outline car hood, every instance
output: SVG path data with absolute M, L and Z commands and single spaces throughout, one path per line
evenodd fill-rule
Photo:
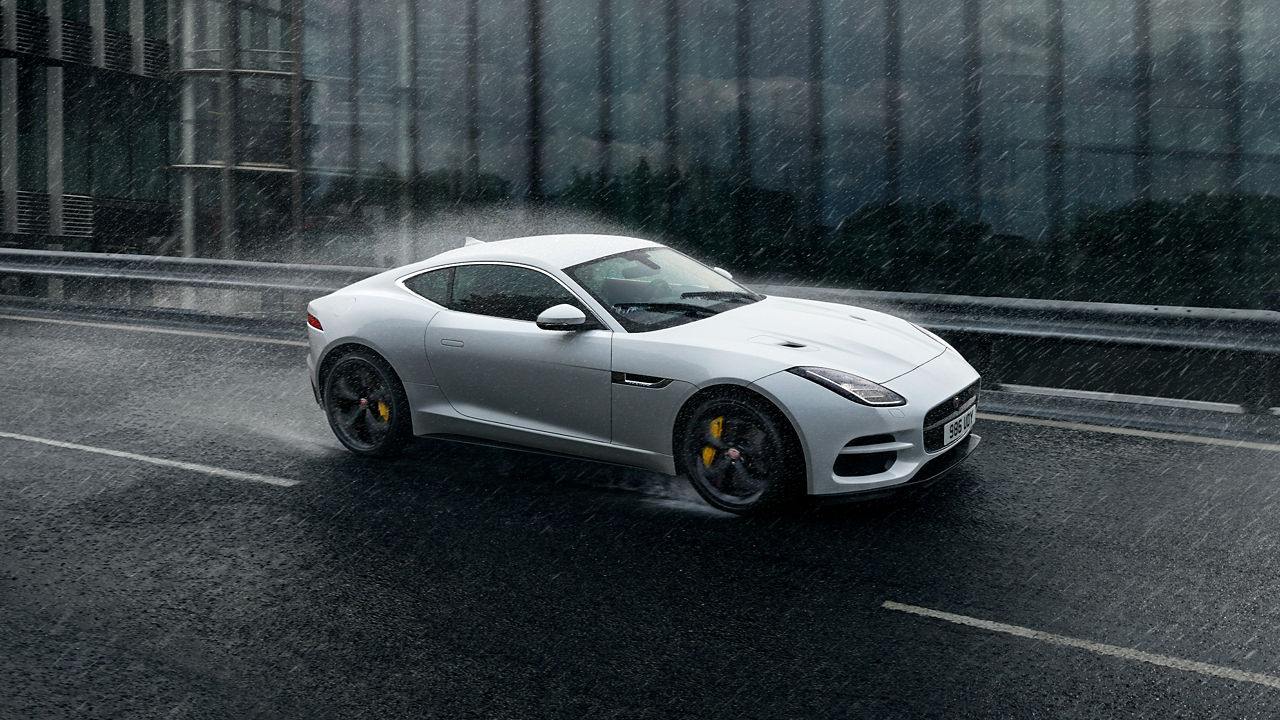
M 945 346 L 927 336 L 907 321 L 889 315 L 858 307 L 815 301 L 771 296 L 761 301 L 729 310 L 714 316 L 652 333 L 665 341 L 698 346 L 727 353 L 744 354 L 772 365 L 771 372 L 797 366 L 819 366 L 850 372 L 877 383 L 887 382 L 924 364 L 946 351 Z

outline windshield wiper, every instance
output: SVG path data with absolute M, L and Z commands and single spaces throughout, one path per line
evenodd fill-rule
M 622 303 L 614 303 L 613 307 L 620 309 L 638 309 L 656 312 L 683 313 L 691 315 L 704 315 L 708 316 L 718 314 L 719 311 L 706 307 L 689 303 L 655 302 L 624 302 Z
M 743 300 L 756 301 L 761 298 L 755 293 L 742 291 L 694 291 L 681 293 L 681 298 L 698 298 L 722 300 Z

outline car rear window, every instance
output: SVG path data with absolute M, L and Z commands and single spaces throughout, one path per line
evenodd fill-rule
M 419 274 L 405 280 L 403 285 L 413 292 L 440 305 L 448 307 L 449 303 L 450 288 L 453 278 L 454 269 L 452 267 Z

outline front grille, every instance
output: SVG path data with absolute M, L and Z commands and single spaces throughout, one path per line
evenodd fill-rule
M 976 401 L 980 385 L 980 380 L 967 387 L 931 409 L 926 415 L 923 426 L 924 436 L 924 444 L 926 452 L 935 452 L 943 447 L 944 431 L 945 425 L 967 411 Z

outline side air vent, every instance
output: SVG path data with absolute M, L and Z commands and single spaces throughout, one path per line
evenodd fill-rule
M 875 434 L 853 438 L 842 449 L 833 467 L 834 474 L 841 477 L 860 477 L 879 474 L 888 471 L 897 460 L 899 450 L 910 448 L 911 443 L 899 442 L 890 434 Z
M 614 371 L 611 375 L 613 383 L 635 387 L 657 389 L 665 388 L 672 383 L 672 379 L 629 373 L 618 372 Z
M 879 474 L 888 471 L 893 465 L 897 458 L 897 453 L 893 451 L 864 454 L 845 454 L 838 456 L 833 468 L 834 474 L 841 477 L 860 477 Z
M 890 443 L 895 441 L 894 436 L 887 434 L 879 434 L 875 435 L 869 435 L 854 439 L 846 443 L 845 447 L 857 447 Z

